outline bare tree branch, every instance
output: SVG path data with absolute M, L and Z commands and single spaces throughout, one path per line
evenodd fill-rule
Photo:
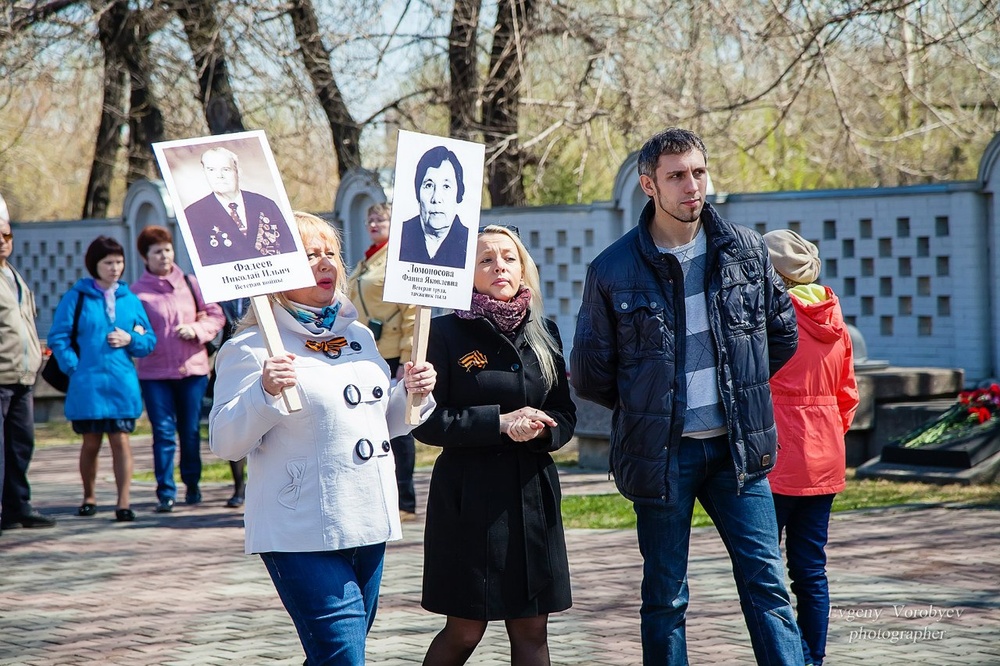
M 338 172 L 342 178 L 349 169 L 361 167 L 360 140 L 361 128 L 349 112 L 330 65 L 330 53 L 322 41 L 318 22 L 311 0 L 290 0 L 288 11 L 303 60 L 316 94 L 328 120 L 338 161 Z
M 450 121 L 449 126 L 451 136 L 465 140 L 473 140 L 475 136 L 476 120 L 476 104 L 479 97 L 477 87 L 477 32 L 481 7 L 481 0 L 455 0 L 450 33 L 448 40 L 448 53 L 451 93 L 448 101 Z
M 230 83 L 226 52 L 221 33 L 221 25 L 214 0 L 167 0 L 182 22 L 193 56 L 199 84 L 198 99 L 202 102 L 207 123 L 212 134 L 220 134 L 245 131 L 243 120 Z

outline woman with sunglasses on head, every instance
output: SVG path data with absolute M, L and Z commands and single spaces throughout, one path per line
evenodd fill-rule
M 555 324 L 544 318 L 537 268 L 514 229 L 492 224 L 479 231 L 471 309 L 432 319 L 427 357 L 439 373 L 434 395 L 439 407 L 414 434 L 420 441 L 444 448 L 433 469 L 427 509 L 422 607 L 448 617 L 445 627 L 434 639 L 423 661 L 428 666 L 464 664 L 478 645 L 490 620 L 504 620 L 511 645 L 511 663 L 516 666 L 548 665 L 547 615 L 571 607 L 569 570 L 560 510 L 561 493 L 556 469 L 550 454 L 571 439 L 576 422 L 575 407 L 570 397 L 560 339 Z
M 357 310 L 344 294 L 346 283 L 339 238 L 333 226 L 313 215 L 295 212 L 295 219 L 316 284 L 268 296 L 285 352 L 270 356 L 254 311 L 249 312 L 217 355 L 215 401 L 210 418 L 210 446 L 217 455 L 230 460 L 248 459 L 245 513 L 245 552 L 259 554 L 297 630 L 309 665 L 357 665 L 365 662 L 365 640 L 376 613 L 386 542 L 402 538 L 390 439 L 412 429 L 405 422 L 407 392 L 427 397 L 435 384 L 435 370 L 427 363 L 406 363 L 402 380 L 394 386 L 370 331 L 357 322 Z M 294 387 L 301 396 L 302 410 L 288 412 L 280 392 Z M 426 419 L 434 403 L 429 399 L 419 412 Z

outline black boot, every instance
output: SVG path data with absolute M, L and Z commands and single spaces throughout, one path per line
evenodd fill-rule
M 231 508 L 239 508 L 244 504 L 245 498 L 245 477 L 246 459 L 244 458 L 238 461 L 231 461 L 230 466 L 234 482 L 234 495 L 226 502 L 226 507 Z

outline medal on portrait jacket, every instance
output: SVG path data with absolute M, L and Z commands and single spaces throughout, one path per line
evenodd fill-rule
M 268 256 L 280 254 L 280 246 L 279 239 L 280 233 L 278 229 L 264 213 L 260 213 L 258 220 L 258 230 L 255 242 L 255 247 L 262 256 Z
M 223 232 L 218 226 L 213 226 L 211 232 L 209 240 L 209 245 L 213 248 L 219 247 L 220 243 L 226 247 L 231 247 L 233 243 L 227 232 Z

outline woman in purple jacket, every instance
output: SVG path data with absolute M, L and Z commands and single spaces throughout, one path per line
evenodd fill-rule
M 220 305 L 205 303 L 196 279 L 186 275 L 175 265 L 172 234 L 166 228 L 154 225 L 144 228 L 137 240 L 137 248 L 148 270 L 131 287 L 144 306 L 157 340 L 155 351 L 138 362 L 138 373 L 143 397 L 153 433 L 154 472 L 157 482 L 158 514 L 172 511 L 177 491 L 174 479 L 174 460 L 178 437 L 180 444 L 180 476 L 186 487 L 185 504 L 198 504 L 201 500 L 199 485 L 201 473 L 199 418 L 211 368 L 205 344 L 215 338 L 225 321 Z

